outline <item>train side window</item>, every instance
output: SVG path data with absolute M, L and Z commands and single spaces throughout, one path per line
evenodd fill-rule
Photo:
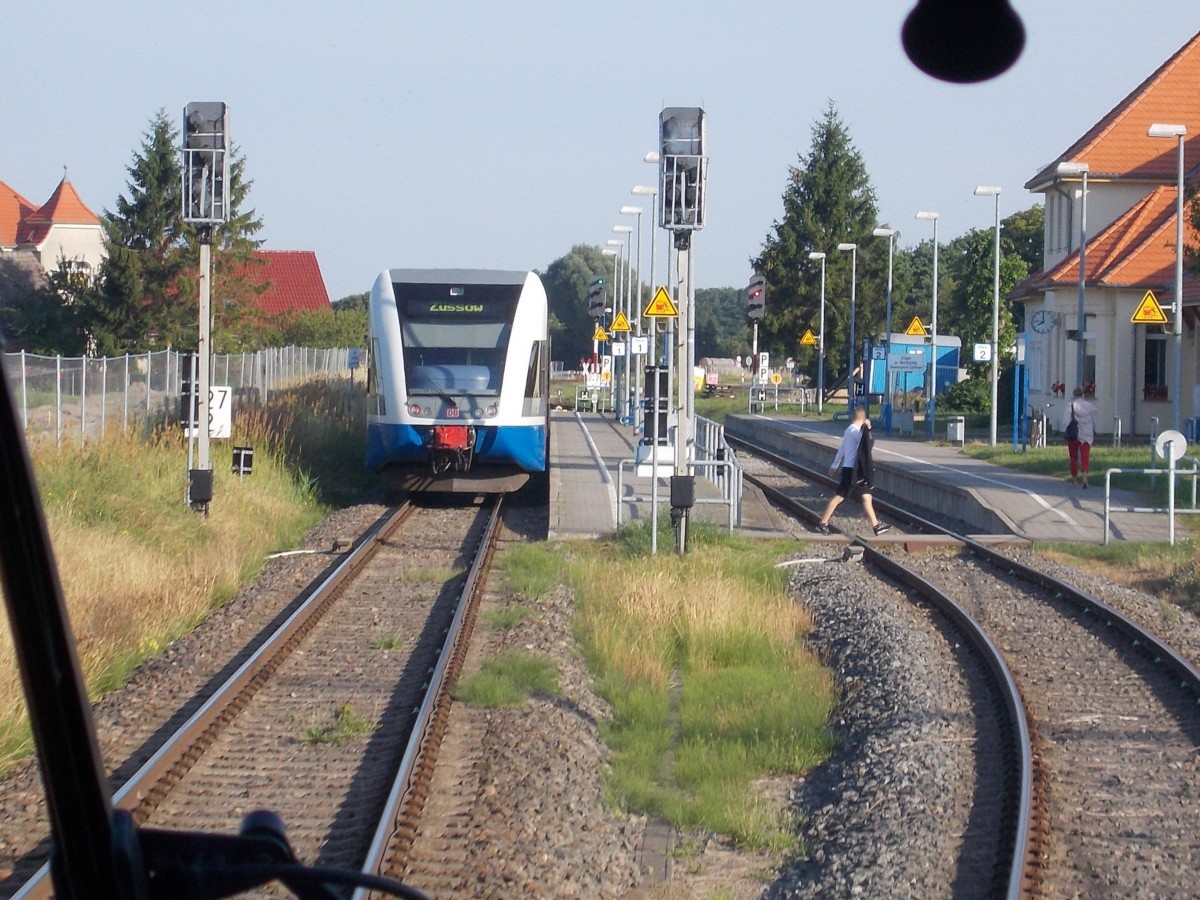
M 544 408 L 545 394 L 545 386 L 542 370 L 545 364 L 546 341 L 535 341 L 531 350 L 525 390 L 524 415 L 540 415 Z

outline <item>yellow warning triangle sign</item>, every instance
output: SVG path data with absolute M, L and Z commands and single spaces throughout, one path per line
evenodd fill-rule
M 818 342 L 811 329 L 807 329 L 801 338 L 799 344 L 806 346 L 816 346 Z
M 618 311 L 617 315 L 608 329 L 612 332 L 630 332 L 631 328 L 628 319 L 623 311 Z
M 609 336 L 601 325 L 597 324 L 596 328 L 593 335 L 593 341 L 609 341 Z
M 1130 320 L 1132 324 L 1167 324 L 1168 320 L 1153 291 L 1148 289 Z
M 915 315 L 903 333 L 907 336 L 926 336 L 927 332 L 919 316 Z
M 668 295 L 665 287 L 659 286 L 650 302 L 643 311 L 643 316 L 655 318 L 660 317 L 678 317 L 678 311 Z

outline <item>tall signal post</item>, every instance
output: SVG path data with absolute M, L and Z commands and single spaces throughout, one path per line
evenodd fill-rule
M 753 413 L 756 391 L 761 385 L 757 384 L 758 372 L 758 338 L 759 322 L 765 317 L 766 279 L 760 274 L 756 274 L 751 279 L 746 289 L 747 303 L 747 315 L 752 323 L 752 347 L 753 373 L 751 385 L 749 412 Z
M 192 102 L 184 108 L 182 136 L 182 218 L 186 222 L 197 226 L 200 249 L 199 272 L 199 328 L 196 381 L 193 386 L 198 402 L 195 427 L 198 448 L 195 469 L 189 469 L 188 503 L 206 512 L 212 499 L 212 476 L 209 425 L 211 338 L 211 250 L 213 226 L 226 223 L 229 217 L 229 155 L 228 108 L 224 102 Z M 185 398 L 185 421 L 189 426 L 193 423 L 191 398 Z
M 695 499 L 694 475 L 690 473 L 689 460 L 694 410 L 693 386 L 695 317 L 691 254 L 692 234 L 704 226 L 707 160 L 706 117 L 702 108 L 668 107 L 660 112 L 660 165 L 661 227 L 672 232 L 676 251 L 676 301 L 681 321 L 676 333 L 677 383 L 675 470 L 671 480 L 672 521 L 677 525 L 677 553 L 685 552 L 688 518 Z

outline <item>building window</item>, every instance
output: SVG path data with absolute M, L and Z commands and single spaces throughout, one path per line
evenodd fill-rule
M 1165 334 L 1155 334 L 1147 333 L 1145 337 L 1144 372 L 1144 400 L 1168 400 L 1167 383 L 1167 343 Z

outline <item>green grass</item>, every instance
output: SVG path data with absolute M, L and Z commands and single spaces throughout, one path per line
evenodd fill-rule
M 302 732 L 301 741 L 306 744 L 324 744 L 341 745 L 349 742 L 360 736 L 374 732 L 378 726 L 370 720 L 358 714 L 351 704 L 342 704 L 335 712 L 331 722 L 309 724 Z
M 1069 479 L 1069 459 L 1065 443 L 1052 444 L 1044 448 L 1029 448 L 1027 452 L 1012 453 L 1011 444 L 998 444 L 995 448 L 982 444 L 969 443 L 962 451 L 965 455 L 990 462 L 1017 471 Z M 1148 444 L 1143 446 L 1126 445 L 1119 448 L 1102 445 L 1092 445 L 1090 457 L 1090 485 L 1103 491 L 1105 471 L 1111 468 L 1136 469 L 1153 468 L 1166 468 L 1161 460 L 1151 467 L 1150 448 Z M 1167 479 L 1165 475 L 1155 477 L 1137 474 L 1112 475 L 1112 487 L 1138 492 L 1157 505 L 1165 506 L 1167 499 Z M 1191 491 L 1191 478 L 1177 477 L 1176 500 L 1179 505 L 1190 505 Z
M 760 796 L 752 784 L 762 776 L 800 774 L 826 758 L 834 741 L 825 724 L 836 700 L 829 674 L 805 648 L 803 637 L 812 623 L 786 593 L 786 574 L 775 564 L 793 548 L 787 543 L 733 538 L 720 528 L 693 527 L 689 554 L 680 559 L 668 550 L 656 558 L 648 557 L 649 534 L 645 526 L 626 527 L 613 540 L 536 548 L 536 552 L 554 559 L 538 565 L 563 571 L 579 602 L 577 630 L 598 691 L 612 706 L 612 719 L 601 723 L 601 732 L 613 755 L 608 780 L 609 799 L 622 810 L 663 816 L 678 827 L 705 829 L 729 835 L 738 845 L 785 853 L 795 848 L 794 827 L 782 805 Z
M 479 671 L 467 675 L 460 679 L 454 693 L 455 698 L 470 705 L 485 708 L 518 708 L 532 695 L 555 697 L 560 695 L 557 668 L 552 661 L 536 654 L 520 652 L 511 652 L 485 661 Z
M 547 553 L 537 544 L 527 543 L 510 547 L 503 555 L 501 564 L 512 589 L 532 600 L 536 600 L 547 594 L 562 582 L 562 563 L 556 556 Z
M 511 629 L 517 625 L 536 617 L 536 611 L 533 607 L 523 604 L 516 604 L 499 611 L 488 611 L 483 616 L 484 622 L 488 628 L 497 631 L 503 631 Z
M 390 634 L 388 635 L 382 635 L 373 639 L 369 645 L 371 649 L 380 650 L 390 650 L 401 649 L 404 645 L 404 637 L 400 634 Z

